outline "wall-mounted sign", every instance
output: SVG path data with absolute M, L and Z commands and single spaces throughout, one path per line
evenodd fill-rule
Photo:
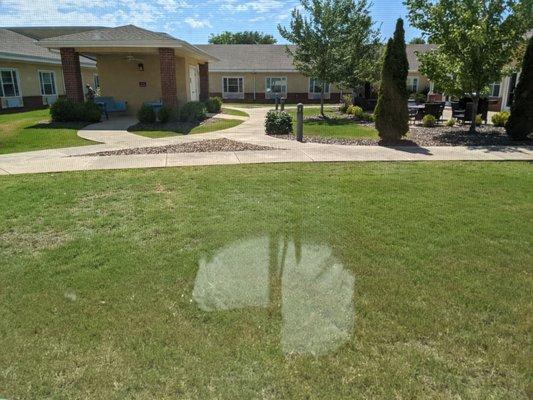
M 139 82 L 139 87 L 146 87 L 147 85 L 147 83 L 145 82 L 141 82 L 143 81 Z

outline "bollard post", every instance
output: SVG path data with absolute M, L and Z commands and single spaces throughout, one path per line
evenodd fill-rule
M 296 134 L 296 138 L 298 142 L 303 142 L 303 120 L 304 112 L 303 105 L 304 104 L 300 103 L 297 106 L 297 121 Z
M 279 107 L 279 98 L 276 94 L 275 99 L 275 110 L 278 111 Z
M 281 100 L 281 110 L 283 113 L 285 106 L 285 98 L 282 97 Z

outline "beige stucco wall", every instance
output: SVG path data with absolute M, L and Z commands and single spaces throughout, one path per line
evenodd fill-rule
M 14 68 L 17 72 L 20 87 L 19 88 L 22 97 L 31 96 L 41 96 L 40 82 L 39 77 L 39 71 L 51 71 L 54 73 L 56 85 L 56 90 L 58 95 L 64 95 L 65 93 L 64 83 L 61 65 L 40 64 L 36 63 L 19 62 L 4 60 L 0 60 L 0 68 Z M 93 76 L 98 71 L 94 68 L 90 68 L 82 67 L 82 78 L 84 83 L 90 83 L 92 87 L 94 81 Z
M 157 54 L 136 54 L 135 58 L 139 60 L 130 61 L 126 60 L 124 55 L 99 55 L 97 62 L 102 96 L 112 96 L 118 100 L 125 100 L 128 104 L 128 112 L 133 113 L 137 112 L 144 102 L 161 99 L 160 60 Z M 190 101 L 190 88 L 188 72 L 189 65 L 198 66 L 198 60 L 190 57 L 176 57 L 176 78 L 178 105 L 182 106 L 185 102 Z M 138 63 L 143 63 L 144 71 L 139 71 Z M 141 87 L 138 82 L 145 82 L 147 86 Z
M 222 77 L 244 77 L 244 89 L 245 93 L 254 93 L 254 77 L 255 79 L 255 93 L 265 93 L 266 81 L 267 77 L 287 77 L 287 91 L 293 93 L 308 93 L 309 89 L 309 78 L 299 73 L 228 73 L 210 72 L 209 77 L 209 81 L 210 93 L 222 93 Z M 341 92 L 339 88 L 335 86 L 331 86 L 331 93 L 336 93 Z
M 418 79 L 418 91 L 420 92 L 424 90 L 425 88 L 429 88 L 430 82 L 429 84 L 429 79 L 425 76 L 424 76 L 417 72 L 409 72 L 408 75 L 408 81 L 409 83 L 410 78 L 417 77 Z

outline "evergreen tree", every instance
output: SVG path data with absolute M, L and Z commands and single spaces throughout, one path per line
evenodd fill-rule
M 522 71 L 518 85 L 515 89 L 513 102 L 511 106 L 511 113 L 506 127 L 508 135 L 515 140 L 524 140 L 528 135 L 533 133 L 533 36 L 529 41 L 522 67 Z
M 408 93 L 406 84 L 409 67 L 406 52 L 405 35 L 402 19 L 398 19 L 394 36 L 388 41 L 383 63 L 378 101 L 375 112 L 376 122 L 376 127 L 382 140 L 385 141 L 391 141 L 398 140 L 408 132 L 409 128 L 408 124 L 409 118 L 407 103 Z

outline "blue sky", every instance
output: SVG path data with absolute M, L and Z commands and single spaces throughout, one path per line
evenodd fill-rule
M 91 25 L 114 26 L 132 24 L 152 30 L 163 31 L 193 43 L 207 43 L 209 34 L 224 31 L 257 30 L 274 35 L 280 43 L 284 43 L 276 29 L 278 23 L 288 25 L 290 18 L 290 11 L 299 5 L 299 0 L 0 0 L 0 26 Z M 373 0 L 372 15 L 377 24 L 381 27 L 383 39 L 388 38 L 393 32 L 396 19 L 405 16 L 406 11 L 401 0 Z M 419 35 L 417 31 L 409 27 L 406 20 L 406 39 Z

